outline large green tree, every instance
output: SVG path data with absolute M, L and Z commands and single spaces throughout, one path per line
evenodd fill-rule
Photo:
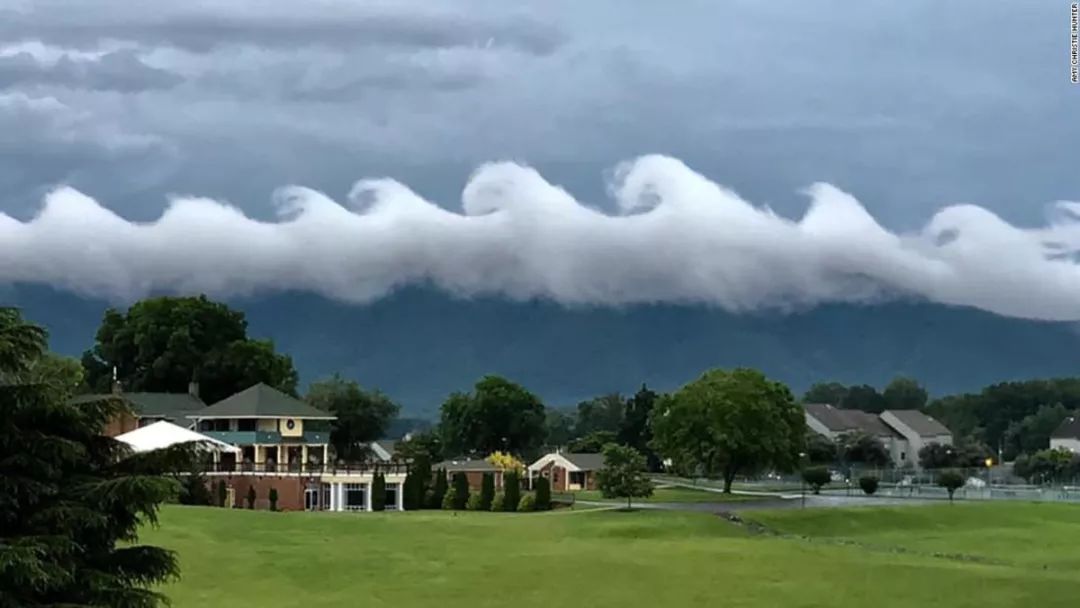
M 769 467 L 780 469 L 793 469 L 804 446 L 805 417 L 788 388 L 780 383 L 770 380 L 756 370 L 742 368 L 732 371 L 712 370 L 657 403 L 652 416 L 653 446 L 660 455 L 672 459 L 679 468 L 698 471 L 710 476 L 719 475 L 724 479 L 724 492 L 730 492 L 732 482 L 737 474 Z
M 624 423 L 626 403 L 623 397 L 617 393 L 611 393 L 579 403 L 577 410 L 577 418 L 575 429 L 577 436 L 581 437 L 600 431 L 619 433 Z
M 444 450 L 449 454 L 465 454 L 486 455 L 496 451 L 526 454 L 536 450 L 543 443 L 545 432 L 545 407 L 538 398 L 521 386 L 498 376 L 486 376 L 477 382 L 472 393 L 453 393 L 442 406 L 440 428 L 443 436 Z
M 202 398 L 211 404 L 261 381 L 290 394 L 296 395 L 297 374 L 290 357 L 276 353 L 270 341 L 250 339 L 247 335 L 247 324 L 242 312 L 233 310 L 224 304 L 200 297 L 160 297 L 143 300 L 131 306 L 127 311 L 107 310 L 96 335 L 96 343 L 83 357 L 87 383 L 94 391 L 109 392 L 114 367 L 126 391 L 185 392 L 193 379 L 199 383 Z
M 632 447 L 614 444 L 609 444 L 603 449 L 604 465 L 597 473 L 597 486 L 605 498 L 626 498 L 628 509 L 632 508 L 632 498 L 645 498 L 653 494 L 653 485 L 646 474 L 646 461 L 645 456 Z
M 649 445 L 653 436 L 649 421 L 659 395 L 643 384 L 639 390 L 630 398 L 626 401 L 623 421 L 618 434 L 618 443 L 632 447 L 645 455 L 648 469 L 654 471 L 659 469 L 660 463 L 659 459 Z
M 124 444 L 100 435 L 106 423 L 122 405 L 108 398 L 71 404 L 65 395 L 70 392 L 71 377 L 43 375 L 26 382 L 45 353 L 45 332 L 23 320 L 16 310 L 0 308 L 0 606 L 86 606 L 151 607 L 160 605 L 165 598 L 153 588 L 179 574 L 176 558 L 170 550 L 138 544 L 138 532 L 142 526 L 155 523 L 160 503 L 177 495 L 178 483 L 167 474 L 185 470 L 192 464 L 192 451 L 184 447 L 132 455 Z
M 575 437 L 575 418 L 573 414 L 554 408 L 547 408 L 545 422 L 545 444 L 552 447 L 564 446 Z
M 913 378 L 902 376 L 898 376 L 887 385 L 882 395 L 886 409 L 921 409 L 925 407 L 928 397 L 927 391 Z
M 335 374 L 331 377 L 311 384 L 305 399 L 313 406 L 333 414 L 337 417 L 331 424 L 330 440 L 337 458 L 352 461 L 364 460 L 369 456 L 366 443 L 382 437 L 390 422 L 400 411 L 400 406 L 378 391 L 364 391 L 358 383 Z
M 843 384 L 836 382 L 829 382 L 827 383 L 814 383 L 804 394 L 802 400 L 804 403 L 827 404 L 837 407 L 844 407 L 843 403 L 848 393 L 848 388 Z

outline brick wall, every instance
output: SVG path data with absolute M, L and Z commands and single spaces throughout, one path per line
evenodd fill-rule
M 283 511 L 296 511 L 304 509 L 304 491 L 313 480 L 305 477 L 265 475 L 261 476 L 239 475 L 234 476 L 230 475 L 222 476 L 213 475 L 208 477 L 212 495 L 216 497 L 218 481 L 224 480 L 227 487 L 233 488 L 235 496 L 233 507 L 247 508 L 246 499 L 249 487 L 254 487 L 256 492 L 255 509 L 267 510 L 270 508 L 269 495 L 270 488 L 276 488 L 278 493 L 277 509 Z

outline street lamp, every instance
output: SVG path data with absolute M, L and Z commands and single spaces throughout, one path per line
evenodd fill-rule
M 993 464 L 993 457 L 987 457 L 984 462 L 986 469 L 987 484 L 988 498 L 992 498 L 992 489 L 991 468 Z
M 804 451 L 799 453 L 801 488 L 801 508 L 805 508 L 806 500 L 805 486 L 806 484 L 804 472 L 805 466 L 805 459 L 807 455 Z

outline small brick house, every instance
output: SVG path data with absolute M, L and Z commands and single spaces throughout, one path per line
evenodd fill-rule
M 555 452 L 542 457 L 527 468 L 531 486 L 533 480 L 538 477 L 550 479 L 552 492 L 568 492 L 584 490 L 595 490 L 597 486 L 596 473 L 603 467 L 604 461 L 602 454 L 567 453 Z

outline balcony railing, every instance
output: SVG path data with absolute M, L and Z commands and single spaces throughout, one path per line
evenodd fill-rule
M 403 462 L 376 463 L 368 462 L 346 463 L 290 463 L 235 463 L 221 462 L 217 463 L 209 462 L 204 467 L 205 473 L 278 474 L 323 475 L 371 474 L 378 472 L 385 474 L 403 474 L 407 472 L 408 464 Z
M 257 431 L 200 431 L 205 435 L 233 445 L 247 445 L 266 444 L 270 445 L 305 444 L 327 444 L 329 440 L 329 433 L 317 431 L 308 431 L 299 436 L 294 437 L 284 436 L 278 431 Z

